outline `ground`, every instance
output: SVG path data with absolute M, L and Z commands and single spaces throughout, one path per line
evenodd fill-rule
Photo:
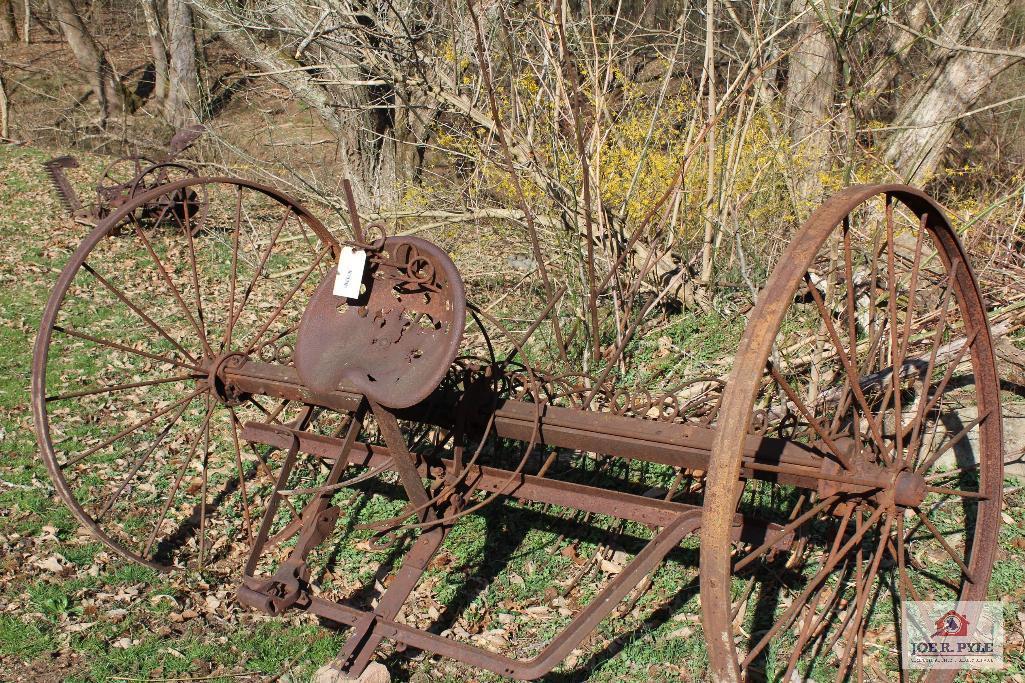
M 63 216 L 39 166 L 51 153 L 26 147 L 0 147 L 0 206 L 4 206 L 0 277 L 5 302 L 0 314 L 0 546 L 0 678 L 15 680 L 305 680 L 340 647 L 344 637 L 301 615 L 270 619 L 239 608 L 234 599 L 236 580 L 215 573 L 164 575 L 128 563 L 93 541 L 56 498 L 37 453 L 28 401 L 31 347 L 43 305 L 59 270 L 87 229 Z M 578 601 L 585 602 L 640 546 L 627 532 L 605 561 L 581 573 L 584 561 L 565 540 L 582 533 L 581 548 L 592 550 L 601 535 L 566 523 L 542 529 L 538 510 L 493 505 L 453 536 L 423 582 L 433 595 L 417 593 L 417 613 L 404 615 L 407 620 L 441 622 L 454 636 L 527 658 L 563 624 Z M 696 586 L 697 546 L 693 538 L 684 544 L 655 576 L 654 585 L 627 614 L 610 618 L 548 681 L 603 681 L 700 680 L 705 659 Z M 999 674 L 975 675 L 970 680 L 1025 679 L 1025 493 L 1014 479 L 1007 479 L 1001 551 L 989 592 L 1005 604 L 1008 670 Z M 417 653 L 383 650 L 383 659 L 398 680 L 496 680 L 494 676 Z M 341 584 L 369 583 L 369 599 L 377 586 L 361 567 L 371 550 L 358 546 L 337 558 L 333 577 Z M 75 177 L 84 183 L 102 162 L 90 156 Z M 694 353 L 715 357 L 715 338 L 705 337 Z M 368 509 L 388 510 L 380 494 L 370 497 Z M 497 539 L 500 552 L 485 555 L 486 542 Z M 568 586 L 578 572 L 584 575 L 579 585 Z M 540 604 L 563 590 L 568 596 Z M 1022 400 L 1005 391 L 1008 403 Z M 625 529 L 643 537 L 645 529 Z

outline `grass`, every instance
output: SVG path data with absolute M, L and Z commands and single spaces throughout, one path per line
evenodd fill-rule
M 0 564 L 0 667 L 15 680 L 30 671 L 55 680 L 110 680 L 116 677 L 255 679 L 288 671 L 293 681 L 306 678 L 341 647 L 345 637 L 295 613 L 273 620 L 235 607 L 236 578 L 195 572 L 169 576 L 123 561 L 83 532 L 70 512 L 58 502 L 37 453 L 28 412 L 30 345 L 44 304 L 58 271 L 87 229 L 62 218 L 39 165 L 46 155 L 34 149 L 0 147 L 0 205 L 6 207 L 0 281 L 6 296 L 0 327 L 0 424 L 3 430 L 0 476 L 0 534 L 4 546 Z M 543 609 L 551 600 L 550 589 L 566 585 L 611 529 L 623 530 L 621 553 L 631 558 L 652 533 L 645 527 L 595 516 L 590 527 L 561 519 L 559 510 L 496 503 L 456 527 L 425 575 L 415 611 L 405 616 L 416 621 L 435 609 L 439 623 L 461 638 L 523 658 L 530 658 L 570 620 L 560 609 Z M 588 642 L 572 655 L 549 680 L 635 681 L 701 679 L 707 665 L 696 586 L 698 541 L 691 536 L 652 577 L 652 586 L 627 614 L 605 619 Z M 659 334 L 642 337 L 634 350 L 639 378 L 674 372 L 677 379 L 716 362 L 736 345 L 743 327 L 743 319 L 687 313 L 673 317 Z M 339 526 L 347 529 L 334 551 L 316 551 L 315 562 L 331 571 L 324 579 L 325 590 L 358 593 L 365 602 L 373 598 L 376 568 L 389 559 L 387 552 L 368 549 L 371 532 L 353 527 L 396 514 L 402 507 L 382 490 L 345 508 Z M 1001 554 L 994 571 L 990 595 L 1007 597 L 1009 630 L 1025 606 L 1025 497 L 1019 492 L 1008 497 L 1007 512 L 1013 521 L 1001 529 Z M 497 676 L 426 656 L 410 657 L 385 647 L 382 654 L 398 679 L 497 681 Z M 574 611 L 593 597 L 610 575 L 592 568 L 563 601 Z M 114 310 L 97 301 L 75 315 L 128 325 Z M 94 355 L 69 358 L 85 374 L 104 371 Z M 1010 672 L 1022 673 L 1021 648 L 1009 653 Z M 87 158 L 79 177 L 97 173 L 101 161 Z M 660 354 L 660 335 L 684 353 Z M 40 564 L 58 555 L 61 572 L 42 569 Z M 87 438 L 99 432 L 90 426 L 74 437 Z
M 17 661 L 28 662 L 48 651 L 54 646 L 48 628 L 39 624 L 26 623 L 13 615 L 0 615 L 0 653 Z

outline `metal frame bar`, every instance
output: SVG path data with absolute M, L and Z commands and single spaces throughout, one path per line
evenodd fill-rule
M 335 663 L 352 676 L 363 671 L 381 640 L 386 638 L 520 680 L 533 680 L 549 672 L 598 625 L 684 538 L 699 529 L 702 507 L 524 474 L 519 476 L 512 487 L 506 486 L 511 472 L 497 468 L 472 466 L 465 482 L 493 493 L 505 487 L 502 494 L 520 500 L 552 504 L 587 512 L 605 514 L 662 528 L 635 557 L 535 658 L 524 662 L 394 622 L 395 616 L 419 581 L 451 527 L 442 524 L 425 532 L 405 556 L 401 567 L 374 611 L 363 610 L 318 597 L 292 593 L 288 604 L 354 628 Z M 339 470 L 338 464 L 395 470 L 395 457 L 389 448 L 320 435 L 293 428 L 250 422 L 243 427 L 244 439 L 288 450 L 293 466 L 295 450 L 334 462 L 332 474 Z M 734 539 L 758 544 L 782 527 L 736 516 Z M 274 603 L 273 581 L 253 582 L 251 578 L 239 592 L 245 603 L 265 610 Z M 304 515 L 300 524 L 292 524 L 275 539 L 277 543 L 301 531 L 306 537 L 319 520 Z M 427 476 L 427 463 L 419 454 L 404 451 L 417 476 Z M 438 459 L 447 479 L 457 471 L 453 460 Z M 295 586 L 294 567 L 286 564 L 277 572 Z M 787 534 L 774 544 L 782 549 L 789 547 L 793 537 Z M 252 550 L 256 558 L 265 547 L 261 543 Z

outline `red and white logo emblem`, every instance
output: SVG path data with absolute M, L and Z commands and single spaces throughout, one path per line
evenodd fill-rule
M 936 631 L 933 635 L 933 637 L 941 636 L 946 637 L 963 637 L 968 635 L 969 622 L 966 616 L 952 609 L 943 614 L 935 623 L 936 627 Z

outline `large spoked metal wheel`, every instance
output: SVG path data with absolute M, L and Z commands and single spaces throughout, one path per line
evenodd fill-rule
M 229 394 L 219 379 L 224 368 L 252 357 L 289 365 L 301 314 L 314 290 L 330 271 L 338 252 L 338 243 L 317 219 L 287 196 L 257 184 L 227 178 L 205 179 L 190 178 L 167 183 L 131 199 L 94 229 L 71 256 L 47 302 L 35 347 L 32 378 L 33 410 L 39 448 L 60 496 L 99 539 L 127 558 L 160 570 L 185 566 L 238 566 L 273 482 L 275 454 L 250 447 L 240 438 L 240 425 L 249 420 L 284 421 L 293 419 L 298 408 L 261 397 Z M 218 228 L 193 239 L 192 203 L 176 201 L 181 196 L 204 196 L 205 226 Z M 138 209 L 155 205 L 181 206 L 156 218 Z
M 964 252 L 940 207 L 918 190 L 898 185 L 852 187 L 832 198 L 814 213 L 782 256 L 750 318 L 724 397 L 707 483 L 700 558 L 702 614 L 714 680 L 952 680 L 955 670 L 900 670 L 901 605 L 910 600 L 984 600 L 996 552 L 1002 485 L 1002 451 L 998 379 L 983 301 Z M 819 473 L 781 465 L 777 471 L 810 475 L 821 482 L 815 491 L 745 478 L 740 465 L 746 434 L 767 428 L 767 433 L 801 443 L 825 457 Z M 731 544 L 730 526 L 736 512 L 778 523 L 792 539 L 786 552 L 771 549 L 776 533 L 762 543 Z

